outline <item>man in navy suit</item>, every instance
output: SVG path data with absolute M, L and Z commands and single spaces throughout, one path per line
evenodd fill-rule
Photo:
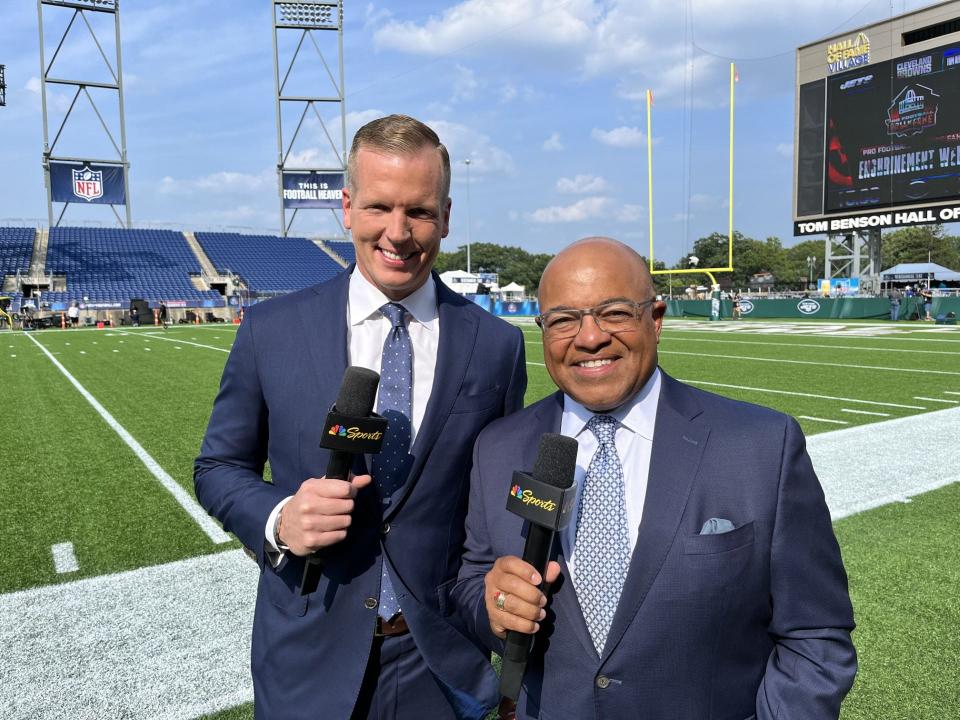
M 335 719 L 481 718 L 496 701 L 496 680 L 487 653 L 458 628 L 448 597 L 460 564 L 473 441 L 486 423 L 521 408 L 526 382 L 522 333 L 447 289 L 431 271 L 442 239 L 449 231 L 450 156 L 432 129 L 407 116 L 391 116 L 370 122 L 356 133 L 348 160 L 348 181 L 343 193 L 344 225 L 352 231 L 357 264 L 328 282 L 254 307 L 246 315 L 228 360 L 194 475 L 197 499 L 255 554 L 261 571 L 253 629 L 252 669 L 257 717 Z M 358 457 L 351 481 L 323 478 L 329 454 L 319 447 L 320 433 L 348 365 L 360 365 L 382 372 L 376 409 L 390 421 L 385 441 L 396 446 L 367 462 Z M 305 555 L 320 554 L 324 565 L 317 590 L 304 596 L 299 591 Z M 268 461 L 272 483 L 262 477 Z
M 673 720 L 834 719 L 857 671 L 850 633 L 854 626 L 845 573 L 825 502 L 796 421 L 778 412 L 706 393 L 672 379 L 657 367 L 657 350 L 665 304 L 655 299 L 651 278 L 642 257 L 610 238 L 591 238 L 572 245 L 550 261 L 539 287 L 545 365 L 561 391 L 484 429 L 475 446 L 464 562 L 453 597 L 471 632 L 498 653 L 507 630 L 536 634 L 516 717 L 575 720 L 633 718 Z M 567 435 L 578 440 L 576 501 L 568 528 L 558 534 L 545 579 L 551 588 L 544 595 L 536 569 L 521 560 L 524 521 L 505 510 L 513 470 L 533 468 L 539 435 L 547 432 Z

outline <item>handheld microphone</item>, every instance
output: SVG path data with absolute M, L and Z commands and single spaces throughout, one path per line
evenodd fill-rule
M 575 439 L 558 434 L 548 433 L 541 436 L 538 457 L 532 474 L 518 471 L 514 473 L 506 509 L 530 522 L 522 559 L 533 566 L 544 579 L 555 532 L 568 526 L 572 507 L 576 494 L 574 484 L 578 444 Z M 534 636 L 516 631 L 509 631 L 505 642 L 499 691 L 503 697 L 517 700 L 531 649 Z M 544 582 L 539 587 L 544 590 Z
M 331 450 L 325 475 L 328 478 L 347 480 L 355 455 L 365 453 L 375 454 L 380 451 L 388 420 L 372 413 L 380 377 L 374 370 L 351 365 L 345 371 L 336 403 L 326 417 L 319 446 Z M 317 589 L 323 562 L 317 552 L 306 557 L 299 594 L 305 595 L 313 592 Z

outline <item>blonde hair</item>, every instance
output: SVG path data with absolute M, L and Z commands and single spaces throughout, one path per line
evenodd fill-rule
M 394 114 L 371 121 L 359 129 L 354 137 L 348 157 L 346 182 L 349 189 L 355 190 L 354 179 L 356 172 L 356 159 L 359 149 L 374 149 L 397 155 L 405 155 L 412 154 L 425 148 L 434 148 L 439 152 L 441 163 L 441 176 L 440 183 L 441 199 L 445 200 L 449 196 L 451 173 L 449 153 L 435 132 L 430 127 L 416 119 L 405 115 Z

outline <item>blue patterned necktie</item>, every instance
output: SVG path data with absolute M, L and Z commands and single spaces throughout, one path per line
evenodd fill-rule
M 597 438 L 599 445 L 588 467 L 580 500 L 577 521 L 574 585 L 588 629 L 598 653 L 602 653 L 624 585 L 631 557 L 625 499 L 624 475 L 614 441 L 619 422 L 609 415 L 595 415 L 586 425 Z
M 409 453 L 412 434 L 412 372 L 413 356 L 411 340 L 405 322 L 405 307 L 395 303 L 388 303 L 380 308 L 381 313 L 390 321 L 392 326 L 385 340 L 382 354 L 377 412 L 388 420 L 388 428 L 381 451 L 372 460 L 372 475 L 379 488 L 384 508 L 389 505 L 392 494 L 405 483 L 410 466 L 411 457 Z M 382 566 L 381 590 L 378 611 L 383 618 L 388 620 L 401 610 L 384 562 Z

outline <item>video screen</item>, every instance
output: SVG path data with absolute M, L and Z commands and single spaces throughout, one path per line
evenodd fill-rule
M 911 204 L 960 197 L 960 45 L 949 46 L 863 67 L 828 79 L 825 167 L 826 187 L 825 212 L 846 212 L 894 205 Z

